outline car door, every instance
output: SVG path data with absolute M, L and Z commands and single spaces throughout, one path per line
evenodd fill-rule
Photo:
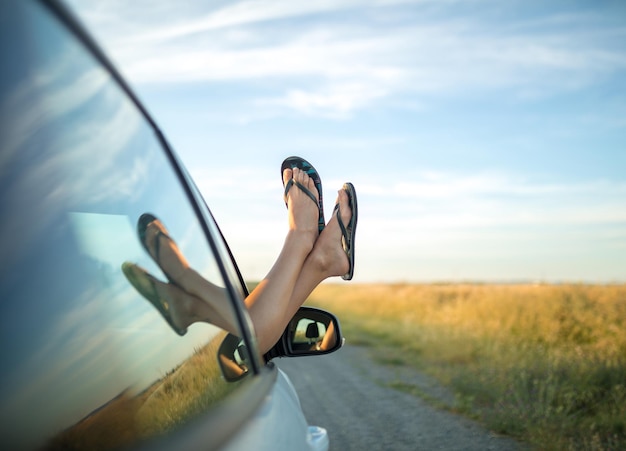
M 3 449 L 116 449 L 120 448 L 175 449 L 302 449 L 307 446 L 307 427 L 295 392 L 285 377 L 259 355 L 243 303 L 246 289 L 211 214 L 159 129 L 94 43 L 58 2 L 6 0 L 0 3 L 0 250 L 0 329 L 2 337 L 0 388 L 0 441 Z M 180 324 L 175 313 L 184 303 L 199 300 L 171 270 L 174 259 L 183 259 L 215 291 L 205 302 L 216 312 L 191 325 Z M 237 356 L 241 378 L 225 377 L 219 349 L 228 335 L 240 338 L 242 347 Z M 147 238 L 157 223 L 159 228 L 156 238 Z

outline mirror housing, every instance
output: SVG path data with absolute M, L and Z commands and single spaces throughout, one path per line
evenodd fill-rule
M 321 309 L 310 307 L 300 307 L 288 325 L 280 339 L 264 356 L 266 361 L 279 357 L 292 357 L 329 354 L 343 347 L 344 339 L 341 333 L 339 322 L 335 315 Z
M 338 319 L 332 314 L 326 311 L 311 307 L 301 307 L 294 316 L 278 341 L 264 356 L 266 362 L 277 357 L 292 357 L 329 354 L 341 348 L 345 342 L 341 333 Z M 231 383 L 241 379 L 247 375 L 249 370 L 249 352 L 243 339 L 232 334 L 228 334 L 221 343 L 218 352 L 218 360 L 225 379 Z
M 224 378 L 229 382 L 234 382 L 240 380 L 248 374 L 249 370 L 249 353 L 244 340 L 238 336 L 228 333 L 220 345 L 218 352 L 218 361 Z

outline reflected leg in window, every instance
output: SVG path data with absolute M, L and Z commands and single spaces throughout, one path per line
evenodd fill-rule
M 205 322 L 214 324 L 230 332 L 236 332 L 237 330 L 232 321 L 226 320 L 223 314 L 212 305 L 197 297 L 190 294 L 176 285 L 160 281 L 144 269 L 134 263 L 124 262 L 122 266 L 122 270 L 127 279 L 140 294 L 151 303 L 175 332 L 180 335 L 185 335 L 189 326 L 196 322 Z
M 171 286 L 177 287 L 188 295 L 187 299 L 203 300 L 205 305 L 195 302 L 187 304 L 187 319 L 190 324 L 197 321 L 212 323 L 232 332 L 237 330 L 235 325 L 236 321 L 230 308 L 229 302 L 226 297 L 225 289 L 212 283 L 193 269 L 161 220 L 150 213 L 145 213 L 138 219 L 137 232 L 141 243 L 151 257 L 161 269 L 169 281 Z
M 347 182 L 339 192 L 333 215 L 324 228 L 319 228 L 320 206 L 315 200 L 319 195 L 315 181 L 306 171 L 294 167 L 285 169 L 283 173 L 283 183 L 288 211 L 289 229 L 281 252 L 268 274 L 255 288 L 245 300 L 257 337 L 261 352 L 265 353 L 275 344 L 296 312 L 319 283 L 330 277 L 339 276 L 349 281 L 352 277 L 354 266 L 354 239 L 357 215 L 356 194 L 353 185 Z M 191 267 L 161 221 L 153 215 L 143 214 L 138 222 L 138 233 L 141 243 L 169 280 L 167 284 L 159 281 L 135 265 L 126 267 L 136 280 L 128 279 L 137 287 L 137 278 L 151 281 L 146 285 L 144 281 L 142 294 L 149 299 L 174 330 L 178 332 L 196 321 L 210 322 L 232 332 L 236 329 L 224 319 L 230 316 L 221 312 L 226 306 L 224 289 L 211 283 Z M 159 288 L 171 298 L 167 310 L 154 293 L 159 291 L 155 287 Z M 173 315 L 180 315 L 178 320 L 173 320 Z
M 213 304 L 225 299 L 224 288 L 215 285 L 208 281 L 192 268 L 174 240 L 170 236 L 162 221 L 149 213 L 145 213 L 138 219 L 137 230 L 141 242 L 143 246 L 171 283 L 194 295 L 206 300 Z

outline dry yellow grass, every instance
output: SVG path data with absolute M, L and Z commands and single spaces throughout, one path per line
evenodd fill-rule
M 417 367 L 433 375 L 456 391 L 462 411 L 485 422 L 491 429 L 518 437 L 541 449 L 626 449 L 626 285 L 601 286 L 591 285 L 404 285 L 342 285 L 323 284 L 313 294 L 308 303 L 334 311 L 340 318 L 348 342 L 367 345 L 385 361 Z

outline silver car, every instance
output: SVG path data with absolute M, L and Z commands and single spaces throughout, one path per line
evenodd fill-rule
M 244 303 L 248 290 L 210 210 L 159 128 L 88 34 L 64 7 L 55 1 L 1 0 L 0 5 L 0 241 L 1 245 L 0 314 L 2 340 L 0 384 L 0 444 L 2 449 L 128 449 L 327 450 L 329 441 L 325 430 L 307 424 L 291 381 L 272 362 L 272 358 L 323 354 L 336 351 L 343 344 L 338 320 L 328 312 L 304 307 L 295 315 L 277 345 L 265 355 L 260 354 Z M 159 219 L 191 266 L 217 289 L 213 307 L 220 321 L 193 324 L 186 330 L 177 330 L 171 323 L 171 309 L 181 289 L 165 273 L 147 250 L 141 227 L 146 217 Z

